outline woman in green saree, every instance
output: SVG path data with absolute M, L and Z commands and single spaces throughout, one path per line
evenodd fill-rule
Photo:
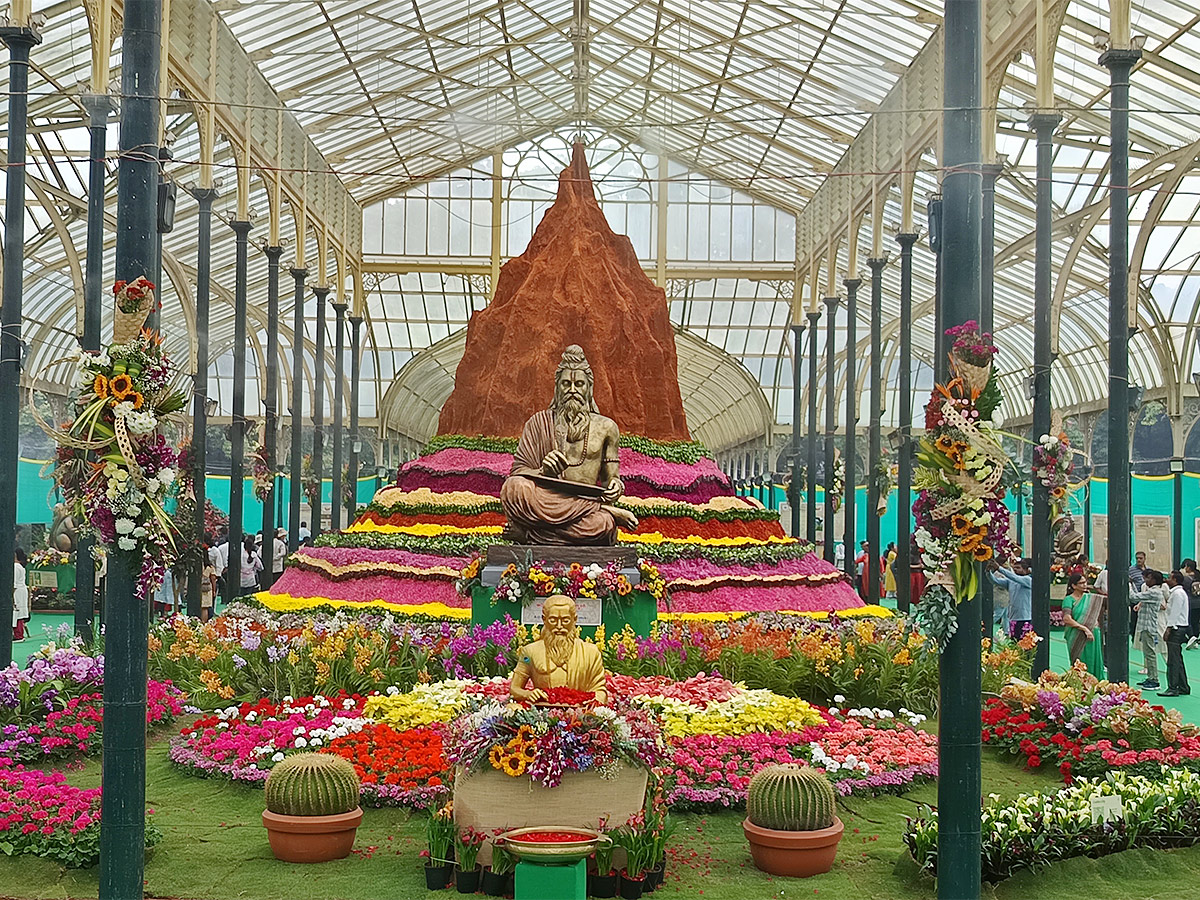
M 1086 580 L 1083 574 L 1070 575 L 1068 583 L 1068 593 L 1062 604 L 1063 618 L 1071 664 L 1082 661 L 1089 673 L 1100 679 L 1105 677 L 1099 625 L 1104 599 L 1103 595 L 1087 593 Z

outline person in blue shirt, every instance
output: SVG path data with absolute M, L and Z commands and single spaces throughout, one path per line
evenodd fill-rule
M 995 586 L 1006 588 L 1009 595 L 1008 617 L 1009 621 L 1008 629 L 1010 637 L 1019 640 L 1031 627 L 1032 607 L 1032 577 L 1029 572 L 1029 564 L 1027 560 L 1019 559 L 1013 562 L 1011 569 L 999 566 L 988 574 Z

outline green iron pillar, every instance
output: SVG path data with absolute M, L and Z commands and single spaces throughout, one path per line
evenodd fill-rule
M 1052 168 L 1054 131 L 1061 120 L 1057 113 L 1038 113 L 1030 116 L 1030 125 L 1036 132 L 1036 164 L 1037 168 L 1034 301 L 1033 434 L 1035 441 L 1051 429 L 1051 347 L 1052 207 L 1053 197 Z M 1050 572 L 1052 549 L 1049 492 L 1039 479 L 1034 479 L 1032 502 L 1032 555 L 1033 563 L 1032 626 L 1038 635 L 1048 636 L 1050 627 Z M 1050 664 L 1050 641 L 1045 639 L 1037 645 L 1031 676 L 1036 679 Z
M 206 478 L 207 471 L 206 454 L 209 351 L 211 234 L 212 205 L 217 195 L 215 188 L 196 188 L 191 191 L 199 206 L 198 217 L 195 326 L 196 334 L 196 364 L 193 378 L 192 475 L 195 504 L 195 529 L 200 541 L 205 539 Z M 188 579 L 187 610 L 189 616 L 197 617 L 201 615 L 201 582 L 204 562 L 201 558 Z
M 836 420 L 837 412 L 835 382 L 835 332 L 837 309 L 839 298 L 832 296 L 824 299 L 827 309 L 826 331 L 825 414 L 824 459 L 825 479 L 824 526 L 824 559 L 832 564 L 835 559 L 834 517 L 837 495 L 829 488 L 833 483 L 833 473 L 835 468 Z
M 341 532 L 343 517 L 343 479 L 342 458 L 345 439 L 343 431 L 345 318 L 346 306 L 344 302 L 335 302 L 334 404 L 333 413 L 331 531 Z
M 792 475 L 789 502 L 791 506 L 791 535 L 799 540 L 801 534 L 801 513 L 800 508 L 802 472 L 801 457 L 801 430 L 803 411 L 800 377 L 803 360 L 803 338 L 805 327 L 802 323 L 794 323 L 791 328 L 793 336 L 793 363 L 792 367 L 793 385 L 793 429 L 791 453 L 792 465 Z
M 225 583 L 225 602 L 229 603 L 240 594 L 240 565 L 243 536 L 245 434 L 247 421 L 245 415 L 245 381 L 247 338 L 247 289 L 248 235 L 252 226 L 249 221 L 234 220 L 230 224 L 235 233 L 235 331 L 233 347 L 232 411 L 230 431 L 231 453 L 228 559 Z
M 857 278 L 848 278 L 843 281 L 847 295 L 846 341 L 846 375 L 845 382 L 846 402 L 844 446 L 843 454 L 845 469 L 844 529 L 843 533 L 844 567 L 846 573 L 852 581 L 855 573 L 856 521 L 856 488 L 857 450 L 855 442 L 857 435 L 858 407 L 856 395 L 856 379 L 857 373 L 856 350 L 857 293 L 862 281 Z
M 1130 404 L 1128 374 L 1128 252 L 1129 82 L 1131 70 L 1142 54 L 1137 49 L 1108 49 L 1099 60 L 1110 72 L 1110 134 L 1109 332 L 1108 485 L 1108 570 L 1118 575 L 1109 579 L 1108 652 L 1108 679 L 1115 682 L 1128 682 L 1129 629 L 1128 580 L 1124 576 L 1130 565 Z
M 0 34 L 10 51 L 8 94 L 8 131 L 2 300 L 0 304 L 0 559 L 13 559 L 16 539 L 16 510 L 19 441 L 20 383 L 23 349 L 21 334 L 23 292 L 27 114 L 29 58 L 32 47 L 40 41 L 38 34 L 25 24 L 0 27 Z M 0 669 L 12 663 L 14 567 L 0 564 Z
M 941 247 L 942 287 L 938 302 L 942 312 L 941 328 L 955 327 L 978 317 L 980 307 L 982 190 L 981 185 L 982 119 L 981 0 L 958 0 L 946 4 L 944 23 L 944 67 L 943 158 L 939 162 L 944 173 Z M 965 598 L 957 608 L 958 628 L 940 656 L 940 684 L 938 812 L 939 822 L 937 893 L 940 900 L 979 900 L 981 889 L 981 727 L 980 604 L 977 595 Z
M 304 302 L 307 268 L 292 268 L 290 271 L 294 281 L 293 333 L 292 344 L 292 379 L 289 397 L 291 430 L 288 545 L 290 553 L 298 549 L 303 493 L 303 445 L 302 441 L 303 423 L 302 403 L 303 399 L 303 389 Z
M 1183 475 L 1185 464 L 1184 459 L 1180 457 L 1173 457 L 1170 461 L 1170 470 L 1172 475 L 1173 489 L 1173 513 L 1172 526 L 1173 558 L 1175 565 L 1179 565 L 1183 558 L 1182 544 L 1183 526 Z
M 350 326 L 351 380 L 349 415 L 350 419 L 349 436 L 351 441 L 350 446 L 348 473 L 348 480 L 354 501 L 353 508 L 348 512 L 347 525 L 353 520 L 357 506 L 357 489 L 359 473 L 361 442 L 359 432 L 359 416 L 361 361 L 361 327 L 364 321 L 362 316 L 353 315 L 348 318 Z
M 912 430 L 913 391 L 912 387 L 912 250 L 919 236 L 915 233 L 900 233 L 895 236 L 900 246 L 900 277 L 899 374 L 898 395 L 900 404 L 898 423 L 901 438 L 896 452 L 897 474 L 896 488 L 897 494 L 897 555 L 893 566 L 897 590 L 897 607 L 902 612 L 909 612 L 911 602 L 910 551 L 911 518 Z
M 262 505 L 262 525 L 263 541 L 261 555 L 263 570 L 263 584 L 272 584 L 274 565 L 275 503 L 277 488 L 276 480 L 278 423 L 279 291 L 280 260 L 283 252 L 282 246 L 268 246 L 263 249 L 268 261 L 268 314 L 266 360 L 266 381 L 264 419 L 264 449 L 271 478 L 271 486 Z
M 871 270 L 870 393 L 869 445 L 868 468 L 867 558 L 863 577 L 866 581 L 868 603 L 878 603 L 881 595 L 880 590 L 881 522 L 878 512 L 881 500 L 875 475 L 881 462 L 881 423 L 883 408 L 882 358 L 882 273 L 888 261 L 886 256 L 867 259 Z M 848 547 L 847 554 L 853 551 Z
M 324 400 L 326 320 L 326 299 L 330 289 L 326 286 L 314 287 L 314 294 L 316 301 L 316 334 L 313 395 L 313 431 L 312 470 L 318 486 L 317 491 L 316 505 L 312 512 L 311 536 L 314 540 L 322 531 L 323 481 L 324 467 L 324 422 L 325 404 Z
M 980 327 L 982 332 L 990 334 L 994 331 L 994 212 L 996 180 L 1003 171 L 1003 166 L 998 164 L 986 164 L 981 167 L 982 181 L 981 258 L 981 284 Z M 993 637 L 994 614 L 994 585 L 984 572 L 980 580 L 981 618 L 984 635 L 989 638 Z
M 140 900 L 144 892 L 147 654 L 149 598 L 136 579 L 143 559 L 135 553 L 114 547 L 109 549 L 105 616 L 105 676 L 103 681 L 102 796 L 98 893 L 101 900 Z M 130 281 L 147 274 L 153 265 L 156 246 L 158 160 L 141 149 L 155 144 L 157 134 L 159 53 L 143 51 L 160 46 L 161 3 L 157 0 L 125 5 L 122 38 L 120 149 L 116 227 L 115 279 Z
M 90 140 L 87 221 L 87 249 L 85 267 L 83 333 L 81 345 L 83 350 L 94 352 L 100 350 L 103 295 L 104 198 L 107 171 L 106 159 L 108 119 L 114 106 L 108 94 L 86 93 L 80 99 L 87 113 Z M 91 553 L 96 541 L 91 535 L 80 538 L 76 555 L 76 578 L 74 608 L 74 632 L 89 646 L 94 637 L 94 613 L 97 592 L 95 559 Z
M 806 513 L 806 540 L 815 546 L 817 539 L 817 513 L 816 494 L 817 452 L 817 342 L 819 335 L 818 323 L 820 316 L 819 309 L 807 313 L 809 323 L 809 345 L 807 391 L 808 423 L 806 439 L 807 492 Z

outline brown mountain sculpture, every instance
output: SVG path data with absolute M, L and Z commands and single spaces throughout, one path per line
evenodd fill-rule
M 517 437 L 529 415 L 548 406 L 552 398 L 554 370 L 566 345 L 581 344 L 595 373 L 595 398 L 599 411 L 615 420 L 622 432 L 663 440 L 690 439 L 678 383 L 676 348 L 663 288 L 656 287 L 642 270 L 628 237 L 613 233 L 598 204 L 581 144 L 574 145 L 571 165 L 560 174 L 557 199 L 542 219 L 525 253 L 503 265 L 491 305 L 473 315 L 468 325 L 465 352 L 456 373 L 455 386 L 440 415 L 438 433 Z

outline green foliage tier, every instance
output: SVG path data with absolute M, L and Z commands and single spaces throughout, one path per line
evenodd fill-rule
M 327 816 L 350 812 L 359 806 L 360 781 L 350 761 L 330 754 L 304 753 L 288 757 L 273 767 L 265 785 L 265 797 L 268 810 L 276 814 L 296 816 Z
M 809 767 L 794 764 L 768 766 L 756 773 L 750 781 L 747 798 L 747 815 L 751 822 L 760 827 L 784 831 L 817 831 L 832 826 L 834 818 L 835 796 L 832 785 L 824 775 Z
M 621 434 L 620 446 L 649 456 L 670 462 L 693 465 L 703 458 L 711 458 L 711 454 L 702 443 L 694 441 L 662 441 L 631 434 Z M 518 439 L 509 437 L 477 436 L 446 434 L 433 436 L 421 451 L 422 456 L 430 455 L 440 450 L 450 448 L 503 453 L 515 453 Z

